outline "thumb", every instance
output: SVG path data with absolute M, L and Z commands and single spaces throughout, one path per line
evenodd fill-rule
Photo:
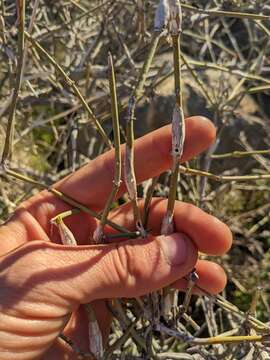
M 65 326 L 69 317 L 69 313 L 76 309 L 80 303 L 87 303 L 97 299 L 119 297 L 135 297 L 158 289 L 172 283 L 186 274 L 193 268 L 197 259 L 197 249 L 189 239 L 183 234 L 173 234 L 169 236 L 150 236 L 146 239 L 138 239 L 115 244 L 71 247 L 40 241 L 29 242 L 0 258 L 0 275 L 1 279 L 0 312 L 1 324 L 0 353 L 1 359 L 8 359 L 11 353 L 18 354 L 24 353 L 24 357 L 13 357 L 20 359 L 32 359 L 43 353 L 52 343 Z M 9 353 L 4 357 L 8 348 Z
M 63 285 L 66 293 L 69 293 L 70 298 L 75 298 L 78 302 L 83 303 L 102 298 L 127 297 L 133 297 L 142 295 L 153 291 L 163 287 L 171 283 L 185 275 L 194 267 L 197 259 L 197 250 L 190 240 L 183 234 L 173 234 L 169 236 L 150 236 L 146 239 L 139 239 L 113 244 L 99 246 L 81 247 L 77 248 L 72 255 L 75 257 L 77 263 L 76 267 L 79 275 L 72 278 Z
M 0 271 L 6 292 L 16 291 L 15 299 L 10 293 L 5 306 L 12 306 L 12 301 L 22 300 L 25 302 L 29 298 L 37 304 L 41 302 L 46 304 L 48 312 L 62 309 L 62 315 L 71 311 L 81 303 L 87 303 L 97 299 L 106 298 L 139 296 L 161 288 L 177 280 L 187 274 L 195 265 L 197 258 L 197 250 L 190 239 L 184 234 L 177 233 L 167 236 L 150 236 L 146 239 L 136 239 L 115 244 L 82 246 L 75 247 L 59 245 L 41 241 L 30 242 L 1 258 L 0 265 Z

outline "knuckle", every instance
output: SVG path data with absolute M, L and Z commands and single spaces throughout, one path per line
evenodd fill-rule
M 126 246 L 117 245 L 115 249 L 114 264 L 115 269 L 119 282 L 127 289 L 134 287 L 139 279 L 142 277 L 143 272 L 139 264 L 138 260 L 135 258 L 133 250 L 131 245 L 124 245 Z

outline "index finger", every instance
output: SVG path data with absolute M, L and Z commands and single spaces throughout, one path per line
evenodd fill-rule
M 114 171 L 114 151 L 112 150 L 101 155 L 84 166 L 73 174 L 66 177 L 55 184 L 55 188 L 83 204 L 96 211 L 102 210 L 111 191 Z M 136 178 L 138 183 L 150 178 L 154 177 L 167 170 L 171 167 L 171 125 L 167 125 L 140 138 L 135 141 L 135 165 L 134 163 Z M 211 121 L 203 117 L 197 116 L 186 119 L 186 135 L 182 160 L 184 162 L 194 157 L 209 147 L 215 139 L 216 130 Z M 38 221 L 45 230 L 47 228 L 49 219 L 57 214 L 70 208 L 71 207 L 49 192 L 45 191 L 38 195 L 33 197 L 23 204 L 23 208 L 30 212 Z M 118 194 L 118 198 L 127 190 L 123 180 Z M 122 145 L 122 158 L 124 155 L 124 145 Z
M 64 179 L 56 184 L 56 188 L 72 197 L 78 201 L 88 205 L 93 208 L 97 209 L 101 209 L 104 205 L 111 191 L 114 171 L 114 151 L 113 150 L 103 154 L 83 167 L 71 176 Z M 136 178 L 138 183 L 150 178 L 154 177 L 167 170 L 171 167 L 171 125 L 167 125 L 140 138 L 135 143 L 135 165 L 134 163 Z M 196 116 L 186 119 L 186 135 L 182 163 L 192 158 L 200 153 L 211 145 L 215 138 L 215 128 L 211 122 L 205 118 Z M 123 181 L 118 194 L 120 196 L 126 189 Z M 124 146 L 122 146 L 122 158 L 124 154 Z

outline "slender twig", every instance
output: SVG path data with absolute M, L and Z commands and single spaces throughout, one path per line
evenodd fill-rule
M 217 181 L 222 182 L 229 182 L 234 181 L 238 182 L 243 181 L 248 181 L 265 180 L 269 180 L 270 178 L 270 174 L 264 174 L 248 175 L 236 176 L 216 175 L 209 172 L 203 171 L 185 167 L 184 166 L 180 166 L 180 172 L 185 174 L 204 177 Z
M 187 68 L 190 72 L 194 79 L 197 83 L 201 89 L 202 93 L 203 93 L 211 105 L 214 106 L 214 101 L 209 93 L 209 92 L 203 81 L 200 79 L 196 72 L 189 64 L 189 63 L 186 58 L 182 53 L 181 55 L 181 59 L 182 59 L 184 64 L 185 64 Z
M 187 312 L 190 302 L 192 294 L 192 292 L 199 278 L 198 274 L 197 273 L 195 268 L 188 276 L 188 282 L 183 303 L 180 307 L 178 315 L 178 318 L 182 317 L 183 314 Z
M 126 137 L 127 139 L 125 151 L 125 181 L 129 196 L 133 206 L 134 218 L 135 223 L 137 228 L 140 232 L 142 237 L 145 237 L 147 234 L 143 226 L 142 220 L 140 212 L 138 205 L 137 194 L 137 183 L 134 168 L 134 126 L 135 110 L 136 104 L 138 100 L 142 93 L 152 61 L 160 40 L 161 36 L 163 36 L 163 31 L 155 32 L 153 36 L 151 41 L 149 50 L 140 73 L 138 80 L 135 87 L 129 100 L 128 106 L 128 110 L 126 126 Z
M 263 15 L 250 13 L 240 12 L 225 11 L 212 9 L 203 9 L 199 8 L 186 4 L 182 4 L 183 9 L 184 9 L 188 11 L 196 12 L 198 13 L 216 17 L 230 17 L 246 19 L 259 20 L 268 20 L 270 19 L 270 15 Z
M 172 41 L 173 50 L 174 68 L 175 98 L 175 105 L 172 117 L 172 148 L 171 152 L 172 160 L 172 166 L 170 179 L 169 192 L 166 212 L 162 223 L 161 234 L 168 235 L 174 231 L 173 217 L 176 198 L 179 174 L 179 168 L 181 157 L 183 152 L 185 137 L 185 123 L 183 110 L 182 97 L 181 65 L 180 35 L 182 31 L 182 19 L 181 4 L 179 0 L 175 0 L 170 2 L 169 1 L 170 18 L 169 25 L 170 29 L 169 29 Z M 177 296 L 177 291 L 169 288 L 165 289 L 164 304 L 162 311 L 165 318 L 169 319 L 172 310 L 174 319 L 176 318 Z
M 153 178 L 151 184 L 147 190 L 147 191 L 144 202 L 143 219 L 143 225 L 146 229 L 148 219 L 149 211 L 149 209 L 154 192 L 154 191 L 159 179 L 159 176 Z
M 40 0 L 35 0 L 30 20 L 27 31 L 30 35 L 31 34 L 33 30 L 34 24 L 36 18 L 37 12 L 39 6 Z M 23 78 L 25 67 L 26 62 L 27 58 L 27 54 L 29 46 L 29 42 L 25 42 L 25 45 L 23 55 L 23 61 L 21 73 L 22 73 L 22 78 Z M 31 84 L 28 80 L 26 81 L 29 87 L 31 88 Z
M 75 84 L 75 83 L 66 73 L 63 69 L 47 51 L 32 37 L 26 32 L 25 31 L 25 35 L 28 40 L 29 40 L 36 50 L 46 57 L 50 64 L 52 64 L 56 70 L 62 77 L 68 86 L 70 86 L 79 99 L 86 111 L 89 116 L 90 119 L 98 132 L 104 141 L 108 148 L 112 148 L 112 144 L 98 120 L 94 114 L 92 110 L 81 93 L 79 89 Z
M 250 94 L 254 94 L 262 92 L 269 92 L 270 90 L 270 85 L 263 85 L 259 86 L 252 87 L 248 89 L 247 88 L 247 93 Z
M 186 57 L 187 60 L 190 65 L 207 69 L 207 68 L 216 70 L 228 73 L 239 76 L 242 78 L 245 78 L 249 80 L 255 80 L 263 82 L 270 85 L 270 81 L 267 77 L 263 77 L 259 75 L 248 72 L 243 71 L 236 68 L 231 68 L 220 64 L 216 64 L 212 62 L 201 61 L 192 59 Z
M 116 88 L 116 83 L 114 69 L 113 60 L 111 55 L 109 52 L 108 59 L 109 79 L 111 99 L 111 106 L 113 127 L 114 141 L 115 154 L 114 171 L 114 177 L 112 190 L 108 198 L 104 209 L 102 215 L 100 222 L 97 227 L 94 233 L 93 238 L 94 242 L 98 243 L 101 242 L 104 236 L 103 230 L 110 210 L 113 202 L 121 184 L 121 159 L 120 136 L 119 121 L 118 106 Z
M 61 333 L 59 336 L 59 340 L 60 339 L 66 344 L 77 354 L 79 359 L 84 358 L 85 358 L 89 360 L 96 360 L 95 356 L 91 353 L 90 352 L 88 353 L 82 351 L 70 338 L 65 335 Z
M 193 345 L 203 345 L 226 344 L 232 344 L 245 342 L 249 342 L 254 343 L 254 342 L 269 343 L 270 339 L 270 336 L 268 335 L 235 336 L 218 336 L 206 338 L 197 338 L 180 331 L 181 330 L 175 330 L 166 326 L 162 324 L 156 325 L 156 330 L 176 338 Z
M 266 149 L 264 150 L 245 151 L 234 151 L 229 153 L 219 154 L 214 154 L 211 156 L 213 159 L 217 159 L 232 158 L 230 157 L 236 158 L 240 158 L 248 156 L 259 155 L 270 155 L 270 149 Z
M 66 194 L 52 187 L 50 187 L 45 184 L 41 183 L 37 181 L 10 169 L 5 168 L 2 172 L 2 174 L 0 170 L 0 176 L 5 175 L 13 177 L 36 186 L 39 188 L 49 191 L 62 200 L 72 206 L 79 209 L 100 220 L 102 216 L 98 213 L 90 209 L 86 206 L 82 204 Z M 130 232 L 129 230 L 107 219 L 106 223 L 113 228 L 123 233 L 129 234 Z
M 18 55 L 15 85 L 8 119 L 6 134 L 5 142 L 1 160 L 2 164 L 6 164 L 11 158 L 13 150 L 14 127 L 15 125 L 15 113 L 22 81 L 22 76 L 24 56 L 25 36 L 25 0 L 16 0 L 17 7 L 18 27 Z

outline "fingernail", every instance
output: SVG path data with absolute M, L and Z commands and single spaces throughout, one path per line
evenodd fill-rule
M 184 263 L 187 259 L 188 253 L 188 246 L 187 244 L 188 238 L 185 234 L 175 233 L 174 234 L 168 235 L 167 236 L 163 235 L 159 237 L 161 246 L 164 254 L 166 258 L 170 265 L 180 265 Z

